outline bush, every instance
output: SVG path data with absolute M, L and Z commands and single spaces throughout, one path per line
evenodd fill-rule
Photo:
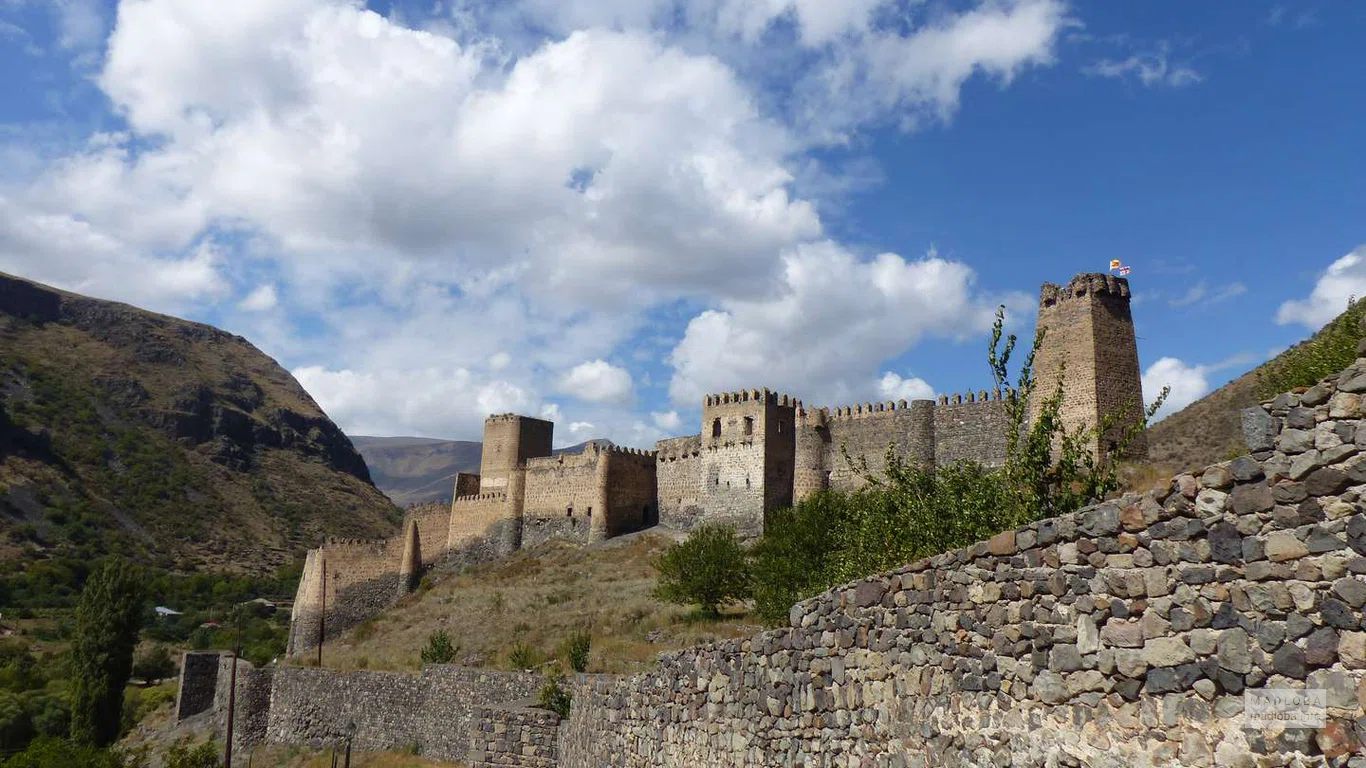
M 572 704 L 572 694 L 562 685 L 563 677 L 556 675 L 548 678 L 538 694 L 539 707 L 556 712 L 563 719 L 568 717 Z
M 703 525 L 695 528 L 685 541 L 671 546 L 655 563 L 660 578 L 653 594 L 659 599 L 678 604 L 697 604 L 704 616 L 717 616 L 719 605 L 734 600 L 746 599 L 751 593 L 745 552 L 733 529 L 725 526 Z
M 0 764 L 4 768 L 139 768 L 140 762 L 116 750 L 107 750 L 78 745 L 66 740 L 49 737 L 36 738 L 23 752 L 15 754 Z
M 175 676 L 178 672 L 176 664 L 166 646 L 158 645 L 135 659 L 132 670 L 133 676 L 143 680 L 147 685 L 155 685 L 164 679 Z
M 453 662 L 458 652 L 458 647 L 452 644 L 445 630 L 438 630 L 429 635 L 426 645 L 421 651 L 421 661 L 425 664 L 448 664 Z
M 534 648 L 527 644 L 519 641 L 511 650 L 508 657 L 508 663 L 513 669 L 520 670 L 525 670 L 536 666 L 539 661 L 539 655 Z
M 581 673 L 587 670 L 591 648 L 591 635 L 587 632 L 580 631 L 572 634 L 567 642 L 566 653 L 567 659 L 572 670 Z
M 220 765 L 218 749 L 214 742 L 209 741 L 190 749 L 179 743 L 168 750 L 163 764 L 165 768 L 216 768 Z
M 1301 387 L 1311 386 L 1326 376 L 1337 373 L 1351 365 L 1356 358 L 1356 344 L 1363 336 L 1363 321 L 1366 317 L 1366 301 L 1352 298 L 1344 312 L 1317 332 L 1308 340 L 1290 349 L 1264 367 L 1259 374 L 1259 395 L 1265 399 Z

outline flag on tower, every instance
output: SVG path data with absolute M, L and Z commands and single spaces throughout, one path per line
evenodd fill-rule
M 1118 271 L 1119 276 L 1126 276 L 1131 272 L 1130 267 L 1126 266 L 1121 266 Z
M 1121 268 L 1121 261 L 1118 259 L 1111 259 L 1109 269 L 1112 271 Z

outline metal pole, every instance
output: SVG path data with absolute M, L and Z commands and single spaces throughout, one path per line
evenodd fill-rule
M 351 739 L 349 735 L 346 744 L 344 763 L 344 768 L 350 768 L 351 762 Z
M 240 616 L 238 622 L 236 639 L 232 659 L 230 679 L 230 687 L 228 699 L 228 707 L 224 764 L 225 768 L 232 768 L 233 737 L 235 714 L 235 698 L 237 662 L 240 651 L 242 629 Z

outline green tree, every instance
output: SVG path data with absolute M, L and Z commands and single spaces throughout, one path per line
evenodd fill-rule
M 175 662 L 172 658 L 167 647 L 162 645 L 157 645 L 146 653 L 137 657 L 133 665 L 132 674 L 149 685 L 155 685 L 162 680 L 176 675 L 178 670 Z
M 100 749 L 50 737 L 40 737 L 29 744 L 25 750 L 0 763 L 3 768 L 136 768 L 140 763 L 120 752 Z
M 458 647 L 452 644 L 446 630 L 437 630 L 429 635 L 426 646 L 421 650 L 421 661 L 425 664 L 448 664 L 453 662 L 458 652 Z
M 570 667 L 573 671 L 581 673 L 586 671 L 588 666 L 591 648 L 591 634 L 583 631 L 577 631 L 570 636 L 566 644 L 566 653 Z
M 719 606 L 726 602 L 747 598 L 750 594 L 750 581 L 745 552 L 734 530 L 728 526 L 702 525 L 692 531 L 686 540 L 670 547 L 657 561 L 656 568 L 659 574 L 655 595 L 658 599 L 679 604 L 698 604 L 703 615 L 713 617 L 717 615 Z
M 70 655 L 73 684 L 72 699 L 71 734 L 79 742 L 100 747 L 113 743 L 119 737 L 124 689 L 130 677 L 142 609 L 145 597 L 140 576 L 136 568 L 120 558 L 111 558 L 91 576 L 82 593 L 77 612 L 77 624 Z

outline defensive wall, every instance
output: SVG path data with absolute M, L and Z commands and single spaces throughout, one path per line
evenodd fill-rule
M 660 523 L 685 531 L 703 523 L 730 525 L 746 537 L 761 536 L 768 515 L 823 489 L 853 490 L 863 485 L 862 467 L 881 473 L 889 445 L 906 461 L 941 467 L 964 459 L 995 467 L 1005 460 L 1010 393 L 979 391 L 937 399 L 809 408 L 794 396 L 762 388 L 705 395 L 699 434 L 660 441 L 652 452 L 592 443 L 576 455 L 552 455 L 553 422 L 514 414 L 496 414 L 486 418 L 480 475 L 458 474 L 448 515 L 429 508 L 410 512 L 401 536 L 385 542 L 330 544 L 310 554 L 295 603 L 290 653 L 298 653 L 391 605 L 416 584 L 423 570 L 443 561 L 481 562 L 556 538 L 586 544 Z M 1040 301 L 1040 326 L 1047 330 L 1037 363 L 1041 383 L 1067 382 L 1062 419 L 1069 428 L 1097 424 L 1102 408 L 1116 407 L 1128 419 L 1141 417 L 1142 397 L 1127 281 L 1108 275 L 1082 274 L 1065 286 L 1043 285 Z
M 569 768 L 797 766 L 1238 766 L 1356 766 L 1366 759 L 1366 420 L 1366 357 L 1336 376 L 1243 413 L 1250 454 L 1176 477 L 1158 487 L 1002 533 L 982 542 L 827 591 L 792 606 L 787 627 L 663 655 L 655 668 L 633 676 L 586 675 L 574 678 L 572 713 L 557 728 L 553 751 L 543 742 L 555 720 L 547 714 L 528 719 L 521 705 L 494 706 L 470 740 L 505 754 L 529 749 L 538 762 L 506 763 Z M 443 666 L 416 676 L 285 668 L 272 673 L 267 740 L 315 744 L 359 716 L 365 744 L 429 743 L 453 756 L 459 746 L 421 730 L 431 711 L 466 713 L 536 688 L 535 678 L 490 677 L 486 686 Z M 1245 692 L 1270 689 L 1322 692 L 1324 725 L 1310 728 L 1253 725 L 1245 709 Z M 186 660 L 180 706 L 209 699 L 195 675 L 223 678 L 222 665 Z M 444 690 L 422 683 L 428 676 L 454 675 L 461 682 Z M 449 723 L 470 724 L 470 716 L 440 714 Z

